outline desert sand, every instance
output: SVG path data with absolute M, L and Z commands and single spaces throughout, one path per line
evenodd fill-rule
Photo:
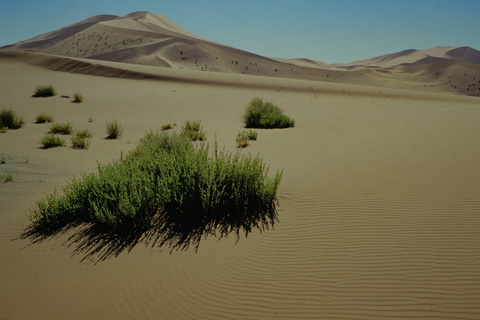
M 24 127 L 0 135 L 0 152 L 5 163 L 0 165 L 0 174 L 13 173 L 14 181 L 0 184 L 0 234 L 1 262 L 0 319 L 439 319 L 478 319 L 480 315 L 480 220 L 478 195 L 480 191 L 480 148 L 480 99 L 433 85 L 425 86 L 422 80 L 412 81 L 416 72 L 420 75 L 424 66 L 404 65 L 393 71 L 363 71 L 363 77 L 346 72 L 347 81 L 313 81 L 309 76 L 314 64 L 320 73 L 345 72 L 303 60 L 297 62 L 308 70 L 303 79 L 298 68 L 296 78 L 257 76 L 231 72 L 214 72 L 92 59 L 30 53 L 7 52 L 0 55 L 0 108 L 11 108 L 26 120 Z M 235 136 L 243 128 L 242 115 L 249 101 L 256 96 L 277 104 L 296 121 L 294 129 L 258 130 L 258 140 L 238 152 L 259 154 L 272 170 L 284 170 L 279 192 L 279 220 L 274 229 L 221 239 L 210 236 L 201 242 L 198 250 L 172 251 L 165 247 L 151 247 L 141 243 L 130 249 L 111 254 L 91 251 L 81 239 L 71 238 L 73 230 L 39 242 L 20 237 L 30 222 L 24 213 L 47 194 L 83 172 L 95 172 L 98 163 L 108 163 L 131 150 L 145 133 L 168 121 L 177 122 L 177 131 L 185 120 L 201 120 L 211 145 L 216 138 L 220 147 L 236 153 Z M 74 150 L 69 146 L 43 150 L 38 142 L 50 124 L 34 124 L 35 116 L 41 113 L 53 114 L 56 122 L 71 122 L 76 129 L 90 129 L 95 135 L 88 150 Z M 105 123 L 115 119 L 125 127 L 123 135 L 119 140 L 106 140 Z M 58 91 L 57 97 L 31 98 L 38 84 L 52 84 Z M 458 70 L 475 68 L 474 64 L 449 62 L 450 75 L 460 77 Z M 83 93 L 84 101 L 79 104 L 71 103 L 73 92 Z M 175 33 L 189 34 L 171 25 L 166 25 Z

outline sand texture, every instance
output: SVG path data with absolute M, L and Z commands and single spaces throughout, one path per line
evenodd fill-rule
M 10 51 L 0 54 L 0 108 L 11 108 L 26 120 L 23 128 L 0 134 L 0 175 L 13 174 L 14 181 L 0 184 L 0 249 L 2 253 L 0 269 L 0 319 L 412 319 L 480 319 L 480 169 L 480 98 L 449 92 L 446 85 L 427 85 L 437 75 L 427 74 L 423 64 L 400 65 L 385 69 L 344 70 L 308 60 L 297 60 L 298 67 L 323 73 L 343 72 L 345 81 L 312 81 L 307 72 L 304 78 L 265 77 L 227 72 L 214 72 L 147 65 L 69 57 L 36 52 L 22 53 Z M 148 246 L 142 243 L 125 246 L 98 237 L 93 239 L 72 229 L 47 240 L 21 236 L 31 223 L 25 214 L 36 202 L 82 172 L 95 172 L 98 163 L 108 163 L 133 149 L 140 138 L 166 121 L 177 122 L 177 129 L 187 120 L 201 120 L 210 143 L 217 139 L 219 146 L 236 153 L 235 136 L 243 129 L 242 116 L 249 101 L 256 96 L 277 104 L 296 121 L 294 129 L 258 130 L 258 140 L 239 152 L 260 155 L 272 171 L 284 170 L 279 192 L 279 220 L 274 229 L 221 239 L 210 237 L 202 240 L 198 250 L 170 251 L 168 247 Z M 35 124 L 35 117 L 42 112 L 53 115 L 56 122 L 71 122 L 74 128 L 91 130 L 94 134 L 89 150 L 73 150 L 67 135 L 67 147 L 43 150 L 38 143 L 50 124 Z M 453 78 L 478 77 L 478 64 L 454 61 L 437 65 Z M 118 27 L 118 18 L 102 15 L 72 27 L 86 31 L 100 20 L 104 29 Z M 105 124 L 115 119 L 126 128 L 119 140 L 106 140 Z M 48 98 L 31 98 L 38 84 L 53 84 L 59 95 Z M 133 33 L 159 31 L 153 15 L 151 24 L 130 25 L 130 20 L 121 24 Z M 163 20 L 159 21 L 172 37 L 189 33 Z M 83 103 L 71 103 L 74 91 L 84 94 Z

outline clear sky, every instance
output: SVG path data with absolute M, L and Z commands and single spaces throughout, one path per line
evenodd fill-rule
M 265 56 L 287 58 L 307 58 L 330 63 L 344 63 L 409 49 L 424 49 L 436 46 L 470 46 L 480 51 L 480 0 L 235 0 L 128 0 L 0 0 L 0 46 L 31 38 L 42 33 L 49 32 L 98 14 L 124 15 L 136 11 L 147 11 L 163 15 L 190 32 L 204 38 Z

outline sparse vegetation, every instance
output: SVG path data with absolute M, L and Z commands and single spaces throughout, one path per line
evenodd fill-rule
M 90 145 L 90 139 L 83 137 L 76 136 L 72 136 L 71 140 L 72 146 L 72 148 L 77 149 L 88 149 Z
M 90 145 L 91 140 L 89 140 L 93 137 L 93 133 L 90 130 L 86 129 L 84 130 L 76 131 L 74 135 L 71 139 L 72 147 L 72 148 L 79 149 L 88 149 Z
M 13 182 L 15 178 L 15 177 L 12 172 L 6 172 L 5 174 L 1 174 L 0 177 L 0 181 L 5 182 L 3 183 L 9 182 Z M 15 175 L 18 175 L 18 171 L 17 174 Z
M 49 114 L 42 113 L 38 115 L 37 114 L 35 123 L 39 123 L 38 124 L 42 123 L 53 122 L 54 118 L 53 116 Z
M 0 112 L 0 128 L 2 128 L 2 131 L 8 132 L 8 129 L 17 129 L 23 126 L 24 122 L 23 118 L 17 116 L 15 112 L 11 109 L 2 109 Z
M 75 92 L 73 96 L 74 100 L 72 101 L 75 103 L 81 103 L 83 100 L 83 95 L 81 93 Z
M 55 96 L 57 93 L 53 86 L 54 85 L 44 85 L 42 86 L 37 86 L 33 95 L 33 97 L 48 97 Z
M 87 224 L 99 232 L 113 232 L 117 240 L 119 235 L 135 244 L 140 239 L 160 246 L 169 245 L 172 249 L 186 249 L 190 245 L 198 246 L 201 239 L 208 235 L 225 236 L 232 232 L 247 234 L 256 228 L 262 230 L 274 225 L 278 218 L 276 209 L 277 199 L 276 193 L 282 176 L 278 171 L 273 178 L 268 177 L 268 168 L 258 156 L 231 154 L 225 151 L 218 151 L 216 145 L 212 156 L 207 145 L 203 144 L 197 148 L 183 135 L 163 133 L 150 133 L 142 139 L 136 149 L 123 158 L 106 165 L 98 165 L 98 173 L 84 173 L 80 179 L 73 178 L 69 184 L 38 202 L 27 214 L 36 230 L 45 234 L 54 234 L 64 228 Z
M 250 103 L 245 112 L 244 117 L 245 126 L 248 128 L 283 128 L 294 127 L 295 121 L 289 117 L 283 114 L 283 111 L 279 107 L 274 104 L 269 102 L 265 102 L 259 98 L 254 98 Z
M 75 132 L 75 136 L 81 138 L 93 138 L 93 132 L 87 129 L 83 130 L 80 130 Z
M 237 148 L 244 148 L 249 145 L 248 142 L 248 141 L 253 140 L 257 140 L 258 133 L 254 130 L 244 130 L 239 132 L 238 132 L 236 140 L 237 144 Z
M 189 138 L 190 140 L 195 141 L 202 141 L 206 140 L 206 135 L 204 131 L 202 130 L 200 121 L 193 121 L 187 120 L 184 124 L 182 128 L 181 134 Z
M 56 147 L 65 146 L 66 144 L 65 140 L 63 138 L 56 136 L 52 134 L 46 134 L 48 135 L 44 135 L 41 140 L 40 143 L 43 149 L 46 149 Z
M 68 123 L 60 123 L 52 124 L 49 128 L 49 133 L 55 134 L 59 134 L 68 135 L 72 133 L 73 129 L 71 123 L 67 122 Z
M 107 139 L 117 139 L 122 135 L 123 131 L 124 130 L 122 126 L 118 124 L 119 123 L 115 120 L 106 124 Z
M 6 127 L 0 127 L 0 133 L 4 133 L 8 132 L 9 128 L 5 126 Z
M 162 131 L 164 131 L 172 129 L 176 126 L 176 123 L 172 122 L 165 122 L 167 123 L 163 123 L 161 126 Z

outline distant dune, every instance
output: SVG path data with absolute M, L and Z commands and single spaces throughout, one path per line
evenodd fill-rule
M 163 16 L 147 12 L 135 12 L 124 16 L 102 15 L 95 16 L 55 31 L 51 32 L 1 48 L 0 51 L 12 51 L 33 52 L 57 56 L 126 63 L 179 69 L 241 74 L 322 81 L 412 89 L 454 92 L 472 95 L 480 95 L 480 85 L 477 81 L 480 77 L 480 52 L 469 47 L 439 47 L 423 50 L 409 50 L 344 64 L 330 65 L 322 62 L 305 59 L 287 59 L 266 57 L 220 44 L 194 35 Z M 405 67 L 413 65 L 417 67 Z

